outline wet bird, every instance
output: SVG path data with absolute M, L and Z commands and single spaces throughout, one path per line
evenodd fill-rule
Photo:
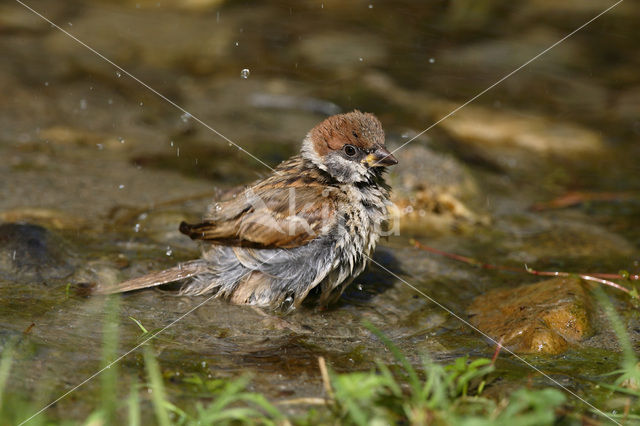
M 317 289 L 320 304 L 325 305 L 338 299 L 346 286 L 363 271 L 387 223 L 390 189 L 383 179 L 385 168 L 398 162 L 385 146 L 385 138 L 381 123 L 373 114 L 355 111 L 329 117 L 312 129 L 303 141 L 300 154 L 281 163 L 271 175 L 250 185 L 235 195 L 210 204 L 201 224 L 180 223 L 180 231 L 203 245 L 201 259 L 181 263 L 172 268 L 133 279 L 98 291 L 102 293 L 125 292 L 177 281 L 183 282 L 179 293 L 185 295 L 214 294 L 235 303 L 289 310 L 300 305 L 313 289 Z

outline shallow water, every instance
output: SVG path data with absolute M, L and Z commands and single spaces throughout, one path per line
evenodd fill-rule
M 13 375 L 16 391 L 41 390 L 43 401 L 57 397 L 95 371 L 100 365 L 105 298 L 82 295 L 83 284 L 114 282 L 198 256 L 197 247 L 176 230 L 180 220 L 197 220 L 215 194 L 269 173 L 263 162 L 272 166 L 296 152 L 305 133 L 327 115 L 356 108 L 376 113 L 384 124 L 390 147 L 400 146 L 610 5 L 600 1 L 580 4 L 537 1 L 515 9 L 509 2 L 452 2 L 426 6 L 411 2 L 246 3 L 217 1 L 28 2 L 33 8 L 179 106 L 183 111 L 15 2 L 0 5 L 0 156 L 0 220 L 34 225 L 0 234 L 0 338 L 20 337 L 22 350 Z M 430 246 L 496 263 L 550 270 L 613 272 L 640 270 L 640 85 L 637 23 L 640 7 L 626 1 L 397 152 L 401 163 L 389 175 L 403 212 L 400 235 L 383 242 L 375 259 L 403 280 L 374 265 L 352 285 L 338 304 L 322 312 L 309 305 L 282 319 L 212 299 L 165 330 L 153 344 L 166 377 L 172 377 L 171 396 L 189 399 L 178 378 L 190 373 L 226 378 L 253 371 L 253 388 L 276 400 L 323 394 L 316 358 L 323 355 L 338 372 L 369 368 L 376 358 L 391 360 L 381 343 L 362 327 L 362 319 L 374 323 L 416 361 L 425 353 L 441 361 L 465 354 L 490 357 L 495 349 L 467 326 L 404 283 L 403 279 L 461 316 L 474 297 L 492 288 L 538 281 L 535 277 L 480 269 L 414 249 L 409 242 L 414 236 Z M 610 408 L 589 381 L 617 365 L 616 339 L 599 316 L 596 335 L 562 356 L 530 356 L 526 358 L 606 410 Z M 141 332 L 130 316 L 151 330 L 167 326 L 207 298 L 183 298 L 156 291 L 142 291 L 120 297 L 120 353 L 134 347 Z M 93 408 L 99 383 L 94 380 L 52 408 L 52 414 L 75 417 Z M 528 380 L 530 368 L 506 356 L 498 365 L 506 384 L 493 389 L 496 395 Z M 612 195 L 570 207 L 535 211 L 531 206 L 574 191 Z M 144 371 L 140 353 L 134 352 L 121 362 L 122 390 Z M 635 343 L 639 317 L 626 301 L 612 293 Z M 34 256 L 15 260 L 24 250 Z M 235 143 L 260 161 L 233 147 Z

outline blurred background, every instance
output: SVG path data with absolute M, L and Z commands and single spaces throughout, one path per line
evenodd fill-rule
M 389 174 L 401 232 L 382 244 L 377 260 L 462 316 L 475 298 L 492 289 L 539 281 L 532 277 L 481 270 L 414 249 L 409 239 L 492 263 L 581 272 L 638 272 L 640 256 L 640 103 L 639 4 L 626 0 L 431 129 L 432 125 L 615 3 L 611 1 L 351 1 L 256 1 L 186 0 L 58 1 L 28 0 L 24 3 L 69 33 L 57 29 L 15 0 L 0 4 L 0 221 L 0 338 L 23 338 L 25 349 L 16 365 L 16 389 L 55 396 L 92 373 L 100 362 L 105 300 L 87 297 L 80 290 L 97 282 L 112 283 L 198 256 L 197 247 L 176 231 L 180 220 L 198 220 L 208 202 L 224 191 L 270 173 L 266 167 L 232 145 L 236 143 L 272 167 L 297 152 L 307 131 L 327 116 L 356 109 L 376 114 L 382 121 L 390 148 L 402 147 L 396 154 L 400 162 Z M 469 328 L 380 268 L 371 267 L 331 310 L 319 312 L 308 306 L 288 317 L 293 329 L 250 309 L 214 300 L 168 330 L 156 344 L 157 355 L 181 396 L 179 377 L 194 371 L 214 377 L 234 377 L 246 370 L 259 371 L 252 386 L 273 398 L 318 395 L 322 387 L 315 360 L 321 353 L 339 370 L 367 369 L 387 351 L 360 326 L 362 317 L 377 325 L 413 358 L 426 351 L 439 360 L 468 353 L 490 357 L 494 350 Z M 617 364 L 615 339 L 594 313 L 593 332 L 561 359 L 535 358 L 536 365 L 553 369 L 574 389 Z M 162 327 L 201 301 L 147 291 L 123 297 L 120 310 L 121 353 L 134 345 L 141 329 L 128 318 L 133 316 L 149 329 Z M 95 397 L 92 383 L 52 409 L 71 417 L 90 411 Z M 635 343 L 638 326 L 638 313 L 614 295 Z M 134 354 L 122 362 L 122 384 L 141 373 L 140 357 Z M 515 362 L 504 366 L 514 384 L 531 372 Z M 96 55 L 96 51 L 126 71 Z

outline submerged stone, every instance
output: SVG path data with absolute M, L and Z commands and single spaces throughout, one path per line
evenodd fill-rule
M 579 342 L 592 334 L 592 326 L 590 318 L 591 304 L 589 295 L 584 283 L 579 278 L 552 278 L 535 284 L 503 289 L 493 290 L 476 298 L 468 309 L 469 316 L 474 325 L 497 341 L 501 341 L 503 346 L 520 353 L 539 353 L 556 354 L 564 352 L 571 345 Z
M 471 224 L 487 224 L 490 218 L 478 209 L 476 200 L 481 199 L 481 193 L 475 179 L 463 164 L 452 156 L 439 153 L 427 147 L 416 145 L 410 145 L 397 151 L 397 158 L 404 167 L 390 172 L 389 181 L 393 189 L 391 214 L 393 218 L 398 218 L 403 229 L 417 232 L 421 229 L 427 228 L 440 230 L 452 228 L 452 225 L 464 222 Z
M 476 147 L 480 149 L 495 150 L 500 154 L 505 150 L 520 150 L 527 153 L 542 154 L 553 154 L 569 157 L 579 154 L 594 153 L 601 153 L 604 147 L 601 135 L 594 131 L 577 124 L 555 120 L 549 117 L 530 114 L 525 116 L 521 113 L 514 111 L 498 111 L 478 106 L 469 106 L 442 122 L 442 127 L 459 141 Z M 445 115 L 459 105 L 455 103 L 443 101 L 444 102 L 433 102 L 433 109 L 437 115 Z M 509 167 L 508 162 L 505 167 Z
M 62 257 L 66 251 L 63 247 L 63 243 L 45 228 L 37 225 L 12 223 L 0 224 L 0 277 L 7 280 L 27 283 L 32 282 L 39 282 L 67 277 L 73 273 L 73 267 Z

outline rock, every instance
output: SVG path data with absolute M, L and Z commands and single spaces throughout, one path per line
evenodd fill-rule
M 88 225 L 85 219 L 77 216 L 53 209 L 40 208 L 34 207 L 24 207 L 0 212 L 0 222 L 15 222 L 20 223 L 29 222 L 27 223 L 42 225 L 48 228 L 63 230 L 80 230 L 86 228 Z
M 141 231 L 145 232 L 145 234 L 158 243 L 174 245 L 178 247 L 195 247 L 196 245 L 190 238 L 179 232 L 179 224 L 183 221 L 192 220 L 184 215 L 186 214 L 176 211 L 153 210 L 141 216 L 137 222 L 140 226 Z M 167 253 L 171 251 L 168 246 Z
M 581 1 L 577 0 L 573 0 L 561 2 L 550 0 L 534 0 L 524 5 L 516 11 L 522 21 L 536 21 L 542 18 L 546 19 L 555 18 L 564 19 L 570 14 L 577 16 L 582 15 L 586 20 L 610 7 L 612 3 L 602 0 Z M 623 3 L 607 12 L 608 16 L 615 15 L 622 16 L 629 15 L 633 16 L 633 8 Z
M 331 70 L 351 68 L 363 65 L 369 66 L 384 64 L 387 57 L 387 53 L 384 48 L 385 44 L 376 38 L 369 35 L 360 34 L 330 33 L 314 34 L 304 39 L 294 47 L 294 51 L 317 66 Z
M 53 145 L 66 146 L 84 146 L 100 150 L 105 149 L 122 149 L 131 145 L 131 143 L 125 145 L 125 139 L 90 131 L 72 127 L 56 125 L 42 130 L 38 133 L 41 140 Z
M 547 218 L 529 215 L 529 224 L 523 216 L 519 216 L 519 223 L 506 225 L 504 221 L 496 227 L 500 229 L 510 229 L 504 243 L 504 248 L 508 253 L 506 259 L 513 262 L 530 264 L 549 260 L 568 259 L 580 259 L 591 258 L 600 261 L 610 258 L 622 258 L 634 256 L 636 249 L 624 236 L 612 232 L 601 226 L 594 223 L 587 222 L 578 215 L 565 215 L 565 217 L 556 217 L 551 220 Z
M 586 154 L 599 155 L 606 149 L 601 134 L 576 123 L 556 120 L 548 116 L 510 109 L 506 110 L 469 104 L 452 115 L 448 115 L 461 106 L 463 102 L 453 102 L 427 94 L 406 90 L 381 73 L 369 72 L 362 79 L 368 90 L 378 94 L 418 116 L 424 117 L 425 129 L 438 121 L 438 127 L 451 137 L 460 146 L 456 149 L 498 169 L 507 171 L 522 170 L 530 172 L 539 172 L 540 168 L 548 163 L 547 156 L 553 156 L 570 160 Z
M 389 182 L 393 188 L 392 197 L 394 204 L 391 215 L 400 219 L 401 226 L 415 228 L 417 224 L 422 227 L 431 222 L 435 225 L 451 224 L 461 220 L 472 224 L 488 222 L 488 218 L 468 206 L 468 200 L 477 199 L 479 192 L 478 186 L 472 176 L 462 164 L 452 156 L 439 153 L 417 144 L 408 145 L 395 153 L 402 167 L 391 170 L 389 177 Z
M 119 265 L 112 261 L 103 259 L 99 260 L 93 260 L 89 261 L 82 266 L 73 277 L 73 281 L 79 284 L 80 289 L 92 288 L 96 284 L 107 287 L 115 285 L 121 281 L 119 270 Z M 118 259 L 118 261 L 124 261 L 124 265 L 128 266 L 124 257 Z
M 73 21 L 73 32 L 75 36 L 90 43 L 93 48 L 100 52 L 109 52 L 109 58 L 146 82 L 155 85 L 153 75 L 167 77 L 162 71 L 175 67 L 197 68 L 199 73 L 208 72 L 220 66 L 220 58 L 230 54 L 233 48 L 236 34 L 234 30 L 235 21 L 228 12 L 223 19 L 217 20 L 206 14 L 202 16 L 191 16 L 160 8 L 150 8 L 138 12 L 96 4 L 95 7 L 84 9 L 81 15 Z M 45 41 L 46 49 L 51 55 L 68 62 L 66 72 L 83 71 L 116 80 L 116 70 L 110 67 L 106 67 L 92 55 L 87 55 L 85 51 L 69 41 L 68 36 L 56 30 Z M 135 29 L 134 35 L 122 30 L 124 28 Z M 157 22 L 163 22 L 163 31 L 158 31 Z
M 503 289 L 493 290 L 476 298 L 467 310 L 472 324 L 513 351 L 521 353 L 538 353 L 557 354 L 566 351 L 570 345 L 575 344 L 590 336 L 593 332 L 590 318 L 591 300 L 584 283 L 579 278 L 552 278 L 535 284 Z
M 636 121 L 640 118 L 640 86 L 626 88 L 617 95 L 615 105 L 612 116 L 621 118 L 631 122 Z
M 72 274 L 74 269 L 65 259 L 65 255 L 68 251 L 61 240 L 50 233 L 47 229 L 37 225 L 12 223 L 0 224 L 0 277 L 7 280 L 27 283 L 34 282 L 39 282 L 64 278 Z
M 475 72 L 476 79 L 487 79 L 487 82 L 494 82 L 504 75 L 520 66 L 560 39 L 563 35 L 551 29 L 539 26 L 534 29 L 500 40 L 491 39 L 474 43 L 465 44 L 455 49 L 445 50 L 437 55 L 438 64 L 447 70 L 454 72 L 459 76 L 465 72 Z M 570 39 L 563 43 L 563 48 L 549 51 L 545 56 L 543 60 L 531 62 L 527 67 L 528 71 L 538 78 L 539 73 L 546 71 L 551 72 L 561 70 L 584 61 L 586 56 L 580 44 Z M 520 85 L 529 81 L 531 77 L 525 75 L 511 81 L 504 81 L 507 85 L 511 84 Z
M 26 8 L 18 4 L 4 4 L 0 6 L 0 32 L 5 33 L 18 32 L 34 33 L 47 31 L 51 26 L 44 20 Z M 48 5 L 46 14 L 49 18 L 55 21 L 59 20 L 65 5 L 60 5 L 56 6 Z
M 223 0 L 166 0 L 161 3 L 156 0 L 132 0 L 124 2 L 130 7 L 149 9 L 158 9 L 161 4 L 164 9 L 180 9 L 189 11 L 204 12 L 222 6 Z
M 516 149 L 530 153 L 541 154 L 554 154 L 568 157 L 582 153 L 599 153 L 603 148 L 603 141 L 599 134 L 584 127 L 574 124 L 556 121 L 543 116 L 491 109 L 484 107 L 469 105 L 441 122 L 440 126 L 445 129 L 454 137 L 463 142 L 484 150 L 496 150 L 496 157 L 505 150 Z M 431 103 L 436 116 L 444 116 L 460 105 L 456 103 L 443 101 Z

